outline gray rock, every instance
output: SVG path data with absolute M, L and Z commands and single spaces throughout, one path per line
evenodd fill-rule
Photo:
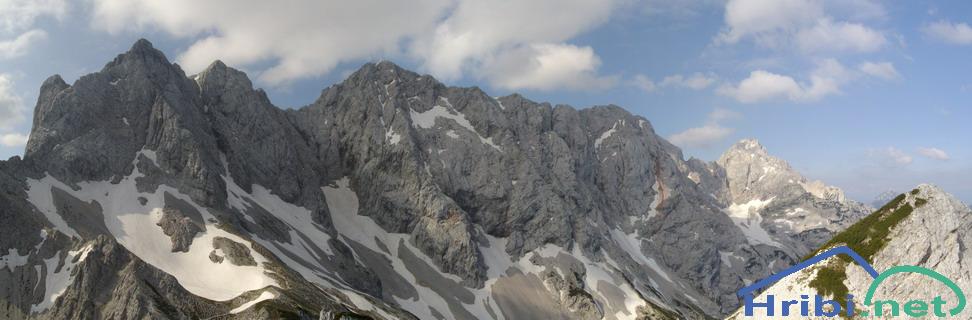
M 220 250 L 225 258 L 232 264 L 242 266 L 257 266 L 256 262 L 250 253 L 250 249 L 244 245 L 223 237 L 217 237 L 213 239 L 213 246 L 216 250 Z M 223 261 L 221 257 L 220 262 Z
M 205 231 L 205 226 L 199 213 L 192 207 L 186 203 L 173 197 L 169 194 L 165 193 L 166 206 L 162 210 L 162 215 L 157 225 L 161 227 L 165 235 L 171 238 L 173 252 L 188 252 L 193 240 L 198 233 Z

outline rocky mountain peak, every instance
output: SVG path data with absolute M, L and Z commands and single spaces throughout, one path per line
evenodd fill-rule
M 344 84 L 368 84 L 368 82 L 386 84 L 394 81 L 403 83 L 415 81 L 432 84 L 439 84 L 433 77 L 426 75 L 422 75 L 406 69 L 390 61 L 382 60 L 383 61 L 366 63 L 348 77 Z
M 205 101 L 211 99 L 215 96 L 220 96 L 229 93 L 239 94 L 254 89 L 251 81 L 245 73 L 236 69 L 226 66 L 221 60 L 216 60 L 201 72 L 192 77 L 199 87 Z
M 769 195 L 792 192 L 790 188 L 797 192 L 807 192 L 818 198 L 835 200 L 842 203 L 846 200 L 843 191 L 836 187 L 827 185 L 820 181 L 811 181 L 792 168 L 788 162 L 770 154 L 762 144 L 755 139 L 743 139 L 735 144 L 723 154 L 717 162 L 726 170 L 730 186 L 730 192 L 734 200 L 743 202 L 751 200 L 753 195 Z
M 730 149 L 730 151 L 735 150 L 739 150 L 751 152 L 761 154 L 767 154 L 767 150 L 765 148 L 757 139 L 753 138 L 746 138 L 748 139 L 743 139 L 734 144 Z
M 186 76 L 179 66 L 171 63 L 163 52 L 155 48 L 148 40 L 140 39 L 126 52 L 118 55 L 115 59 L 106 65 L 102 71 L 111 77 L 110 81 L 114 81 L 131 77 L 147 77 L 157 84 L 176 79 L 181 80 Z
M 891 200 L 895 197 L 900 193 L 892 189 L 888 189 L 875 196 L 871 203 L 870 203 L 872 207 L 878 208 L 882 206 Z
M 761 195 L 765 196 L 767 191 L 773 191 L 778 190 L 780 186 L 797 184 L 806 180 L 798 173 L 794 171 L 786 161 L 769 154 L 767 150 L 756 139 L 745 139 L 736 143 L 721 156 L 716 162 L 726 170 L 729 183 L 729 190 L 733 199 L 740 203 L 751 200 L 753 195 Z

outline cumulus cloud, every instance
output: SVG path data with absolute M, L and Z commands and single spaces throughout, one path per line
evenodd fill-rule
M 854 80 L 864 76 L 875 77 L 888 80 L 898 78 L 898 74 L 891 63 L 884 62 L 880 63 L 865 62 L 856 70 L 850 70 L 834 59 L 825 59 L 818 62 L 817 66 L 810 74 L 807 81 L 799 82 L 792 77 L 763 70 L 756 70 L 751 72 L 748 77 L 742 80 L 737 84 L 727 84 L 720 87 L 718 93 L 744 103 L 753 103 L 771 100 L 785 99 L 796 102 L 808 102 L 817 101 L 827 96 L 840 93 L 841 87 Z
M 45 39 L 47 35 L 45 31 L 37 29 L 33 29 L 19 35 L 15 38 L 10 40 L 0 41 L 0 59 L 9 59 L 19 57 L 25 55 L 32 44 L 33 45 L 37 41 Z
M 366 0 L 358 1 L 294 1 L 286 2 L 218 0 L 212 1 L 175 0 L 165 1 L 140 0 L 94 0 L 92 24 L 96 28 L 114 33 L 151 28 L 158 29 L 177 37 L 194 38 L 201 37 L 176 59 L 190 72 L 199 72 L 217 58 L 234 65 L 247 65 L 262 62 L 272 62 L 272 66 L 262 71 L 258 76 L 269 83 L 278 84 L 299 78 L 324 74 L 343 61 L 377 56 L 397 51 L 402 40 L 428 32 L 450 4 L 447 0 L 387 1 Z
M 706 88 L 713 84 L 716 80 L 714 76 L 700 73 L 695 73 L 688 76 L 684 76 L 680 74 L 671 75 L 664 78 L 661 83 L 661 86 L 668 87 L 675 87 L 688 88 L 696 90 L 701 90 Z
M 540 43 L 561 43 L 606 21 L 617 4 L 617 1 L 578 0 L 492 1 L 459 0 L 454 10 L 448 13 L 443 22 L 436 24 L 434 32 L 428 37 L 419 37 L 411 47 L 412 51 L 423 59 L 427 68 L 440 77 L 456 77 L 466 68 L 484 67 L 476 64 L 489 64 L 492 57 L 503 54 L 507 50 Z
M 735 111 L 729 109 L 723 108 L 715 108 L 708 116 L 708 120 L 711 122 L 719 122 L 738 119 L 743 118 L 741 114 Z
M 972 27 L 965 23 L 955 23 L 945 20 L 940 20 L 922 27 L 925 34 L 931 37 L 951 44 L 964 45 L 972 44 Z
M 918 153 L 921 155 L 930 159 L 945 161 L 950 159 L 949 155 L 944 151 L 940 149 L 932 147 L 922 147 L 918 149 Z
M 818 1 L 800 0 L 731 0 L 726 3 L 725 12 L 725 20 L 727 29 L 720 35 L 720 39 L 728 43 L 735 43 L 747 37 L 753 37 L 765 44 L 776 42 L 780 31 L 793 31 L 804 25 L 811 24 L 824 15 L 823 8 Z
M 0 134 L 0 145 L 8 147 L 19 147 L 24 146 L 27 144 L 29 137 L 26 135 L 18 133 L 13 133 L 9 134 Z
M 43 17 L 52 17 L 56 19 L 61 19 L 67 11 L 67 2 L 63 0 L 5 0 L 0 3 L 0 59 L 10 59 L 25 55 L 33 44 L 46 38 L 46 32 L 40 29 L 34 28 L 35 21 Z
M 707 88 L 716 82 L 716 76 L 709 74 L 704 74 L 697 72 L 687 76 L 680 74 L 676 74 L 667 76 L 657 83 L 647 76 L 640 74 L 636 75 L 631 79 L 630 84 L 647 92 L 653 92 L 660 88 L 686 88 L 696 90 L 702 90 Z
M 881 48 L 888 42 L 882 33 L 858 23 L 834 22 L 827 18 L 822 18 L 814 26 L 798 31 L 796 35 L 797 46 L 802 50 L 808 52 L 831 51 L 872 52 Z
M 913 162 L 913 157 L 905 152 L 892 146 L 887 148 L 873 149 L 869 150 L 869 155 L 883 165 L 889 167 L 899 167 L 908 165 Z
M 724 85 L 718 90 L 720 94 L 731 97 L 742 103 L 752 103 L 783 98 L 793 101 L 800 102 L 816 101 L 826 96 L 840 92 L 839 84 L 844 80 L 820 74 L 812 75 L 808 83 L 798 83 L 793 77 L 777 74 L 763 70 L 756 70 L 751 72 L 749 76 L 736 85 Z
M 631 84 L 647 92 L 652 92 L 657 89 L 657 85 L 649 77 L 639 74 L 634 77 Z
M 259 79 L 274 85 L 330 72 L 338 63 L 385 56 L 407 56 L 415 58 L 429 73 L 447 80 L 470 74 L 505 88 L 547 89 L 557 87 L 599 87 L 610 83 L 610 77 L 601 77 L 596 74 L 600 60 L 590 47 L 577 47 L 565 41 L 606 21 L 616 5 L 615 1 L 582 0 L 496 1 L 452 0 L 388 1 L 369 0 L 344 2 L 303 0 L 281 3 L 251 0 L 219 0 L 202 2 L 189 0 L 154 1 L 150 0 L 94 0 L 93 23 L 96 28 L 116 33 L 132 29 L 156 28 L 177 37 L 190 38 L 201 37 L 177 58 L 189 72 L 199 71 L 217 58 L 236 65 L 271 65 L 258 74 Z
M 669 141 L 674 144 L 683 147 L 688 147 L 705 148 L 712 147 L 714 144 L 724 140 L 736 130 L 732 129 L 721 124 L 725 121 L 741 118 L 741 115 L 737 112 L 722 108 L 715 108 L 707 117 L 706 123 L 699 127 L 690 128 L 684 131 L 674 134 L 669 137 Z
M 892 63 L 888 62 L 864 62 L 858 66 L 858 69 L 865 74 L 871 76 L 886 80 L 890 80 L 899 79 L 901 76 L 900 75 Z
M 887 11 L 883 6 L 879 0 L 825 0 L 825 4 L 828 10 L 836 15 L 847 17 L 849 19 L 858 21 L 867 20 L 885 20 L 889 17 Z
M 49 16 L 59 19 L 63 17 L 67 11 L 68 5 L 66 0 L 4 0 L 0 9 L 0 30 L 7 33 L 13 33 L 32 28 L 36 20 L 42 17 Z
M 613 86 L 617 79 L 613 77 L 602 77 L 597 74 L 597 69 L 601 62 L 590 47 L 579 47 L 571 45 L 549 44 L 536 44 L 530 46 L 504 52 L 491 61 L 483 73 L 496 86 L 509 89 L 524 89 L 547 90 L 562 88 L 566 88 L 578 90 L 596 90 Z
M 0 74 L 0 145 L 10 147 L 22 146 L 26 144 L 28 138 L 24 135 L 19 133 L 9 133 L 15 130 L 15 126 L 19 125 L 26 119 L 24 106 L 21 98 L 14 92 L 13 83 L 10 76 L 6 74 Z
M 883 33 L 861 23 L 838 20 L 828 13 L 828 9 L 835 11 L 848 8 L 859 8 L 868 14 L 864 16 L 853 15 L 849 18 L 859 19 L 872 18 L 883 15 L 883 9 L 879 4 L 868 1 L 855 1 L 851 4 L 843 4 L 837 1 L 832 2 L 808 0 L 729 0 L 725 7 L 725 29 L 717 38 L 717 42 L 731 44 L 750 39 L 761 46 L 779 49 L 794 48 L 806 52 L 832 51 L 871 52 L 886 46 L 887 40 Z
M 14 91 L 14 84 L 9 74 L 0 74 L 0 131 L 9 131 L 13 129 L 13 126 L 18 124 L 25 120 L 25 112 L 22 100 Z

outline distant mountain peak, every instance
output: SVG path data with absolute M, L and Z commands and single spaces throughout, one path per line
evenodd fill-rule
M 890 201 L 895 197 L 901 193 L 892 189 L 888 189 L 875 196 L 875 197 L 870 203 L 872 207 L 878 208 L 882 206 Z
M 739 141 L 731 147 L 731 150 L 746 150 L 765 154 L 767 152 L 765 148 L 757 139 L 753 138 L 747 138 Z

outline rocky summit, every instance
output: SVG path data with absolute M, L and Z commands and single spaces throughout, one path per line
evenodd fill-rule
M 188 75 L 144 39 L 100 69 L 70 84 L 53 75 L 41 87 L 25 156 L 0 162 L 0 318 L 24 319 L 711 319 L 724 317 L 739 308 L 738 289 L 793 264 L 868 213 L 871 208 L 847 199 L 839 189 L 806 179 L 754 140 L 740 141 L 715 162 L 685 159 L 678 148 L 656 134 L 648 120 L 612 105 L 583 108 L 534 102 L 517 94 L 495 98 L 476 88 L 451 87 L 388 62 L 366 64 L 342 82 L 325 89 L 313 104 L 294 109 L 279 109 L 243 73 L 217 61 L 197 75 Z

